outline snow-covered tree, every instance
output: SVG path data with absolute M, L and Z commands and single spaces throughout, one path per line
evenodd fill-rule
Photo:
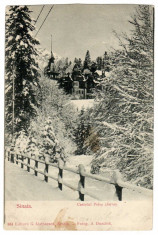
M 5 92 L 6 112 L 5 117 L 6 123 L 6 127 L 7 131 L 11 133 L 12 131 L 17 132 L 23 129 L 27 130 L 30 122 L 31 117 L 35 117 L 36 111 L 37 101 L 35 95 L 35 91 L 38 86 L 38 77 L 39 79 L 38 65 L 35 60 L 37 53 L 35 47 L 39 42 L 33 38 L 32 33 L 34 29 L 30 16 L 30 12 L 27 6 L 8 6 L 8 11 L 6 23 L 6 50 L 5 54 L 6 62 L 5 74 L 6 80 Z M 14 103 L 14 121 L 13 118 L 13 101 Z M 14 130 L 12 130 L 12 126 L 14 123 Z
M 40 88 L 37 95 L 39 101 L 40 101 L 41 105 L 39 109 L 37 111 L 37 116 L 32 122 L 30 128 L 30 132 L 32 132 L 32 135 L 36 136 L 40 136 L 42 125 L 42 123 L 45 123 L 48 118 L 48 116 L 51 121 L 51 124 L 56 138 L 58 139 L 59 143 L 59 144 L 65 151 L 67 155 L 74 152 L 76 148 L 75 143 L 74 145 L 73 140 L 74 138 L 73 133 L 76 123 L 76 119 L 77 115 L 75 110 L 68 95 L 65 94 L 63 90 L 58 88 L 58 85 L 56 81 L 48 79 L 48 78 L 41 76 L 40 81 Z M 38 142 L 44 141 L 43 140 L 39 138 Z
M 29 138 L 26 134 L 25 131 L 21 130 L 23 131 L 18 132 L 18 136 L 17 134 L 14 145 L 15 147 L 14 149 L 16 150 L 14 151 L 21 152 L 25 153 L 28 146 Z
M 130 180 L 137 184 L 150 188 L 152 188 L 153 138 L 153 20 L 152 7 L 140 5 L 137 10 L 130 23 L 134 26 L 130 36 L 123 34 L 123 39 L 116 34 L 117 38 L 119 39 L 122 50 L 117 50 L 113 55 L 113 64 L 111 76 L 106 79 L 103 83 L 103 88 L 98 97 L 101 101 L 94 109 L 93 121 L 95 130 L 99 135 L 100 149 L 95 156 L 92 166 L 92 173 L 96 172 L 100 169 L 111 168 L 119 169 L 127 180 Z
M 59 143 L 58 139 L 57 138 L 53 129 L 53 125 L 52 121 L 50 117 L 49 117 L 45 120 L 44 125 L 41 126 L 44 128 L 41 128 L 41 135 L 42 141 L 40 147 L 42 153 L 44 158 L 47 156 L 45 155 L 49 156 L 49 157 L 53 162 L 57 162 L 59 158 L 63 160 L 65 163 L 66 159 L 66 156 L 64 152 L 64 150 Z
M 77 145 L 77 149 L 76 153 L 79 154 L 83 154 L 90 153 L 92 149 L 93 152 L 93 146 L 91 138 L 92 130 L 89 116 L 89 112 L 85 112 L 84 108 L 82 108 L 79 115 L 78 116 L 76 124 L 74 133 L 75 137 L 75 142 Z

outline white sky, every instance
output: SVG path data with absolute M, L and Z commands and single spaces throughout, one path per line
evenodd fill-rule
M 52 33 L 53 39 L 53 52 L 62 57 L 67 57 L 74 61 L 75 57 L 84 59 L 87 50 L 89 50 L 92 59 L 96 59 L 97 56 L 103 55 L 105 50 L 107 51 L 111 49 L 111 47 L 118 48 L 118 41 L 113 35 L 112 31 L 115 30 L 119 33 L 124 32 L 129 32 L 131 25 L 128 21 L 133 14 L 135 10 L 136 5 L 86 5 L 71 4 L 67 5 L 55 5 L 37 36 L 41 43 L 41 46 L 49 51 L 50 51 L 50 38 Z M 46 5 L 36 25 L 36 29 L 38 30 L 45 17 L 50 9 L 51 5 Z M 35 6 L 31 6 L 29 10 L 32 10 L 32 17 L 36 19 L 43 5 L 37 5 Z

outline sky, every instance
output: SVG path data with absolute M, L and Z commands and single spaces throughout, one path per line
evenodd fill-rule
M 49 15 L 38 34 L 37 35 L 37 39 L 39 39 L 42 48 L 46 48 L 50 52 L 51 44 L 51 33 L 52 35 L 52 42 L 53 52 L 62 57 L 67 57 L 73 61 L 75 57 L 84 59 L 87 50 L 90 50 L 91 59 L 96 59 L 97 56 L 101 56 L 105 53 L 103 52 L 111 50 L 111 47 L 118 48 L 118 41 L 113 34 L 113 30 L 115 30 L 119 33 L 124 32 L 128 33 L 131 28 L 131 24 L 127 22 L 133 14 L 135 10 L 136 5 L 97 5 L 75 4 L 71 4 L 67 5 L 55 5 Z M 36 24 L 36 28 L 37 32 L 41 25 L 51 6 L 52 5 L 45 5 L 44 9 L 38 20 Z M 42 5 L 37 5 L 35 6 L 30 6 L 30 10 L 32 10 L 31 16 L 36 20 L 40 10 L 41 12 Z

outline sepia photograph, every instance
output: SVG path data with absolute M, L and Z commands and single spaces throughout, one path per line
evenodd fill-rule
M 153 131 L 154 123 L 154 6 L 150 5 L 120 4 L 59 4 L 49 5 L 12 5 L 6 6 L 5 25 L 5 124 L 4 195 L 4 210 L 5 216 L 4 225 L 6 229 L 43 230 L 128 230 L 140 229 L 147 230 L 152 228 L 153 176 L 154 135 Z M 122 211 L 122 218 L 126 217 L 129 207 L 130 211 L 129 219 L 137 211 L 136 221 L 132 220 L 128 223 L 114 223 L 111 210 L 114 209 L 114 217 Z M 60 212 L 53 215 L 55 220 L 49 224 L 48 219 L 54 205 L 58 206 L 54 208 Z M 24 214 L 34 222 L 20 221 Z M 100 209 L 102 216 L 108 211 L 106 221 L 99 218 Z M 88 219 L 79 218 L 82 209 L 83 216 L 88 214 Z M 48 212 L 47 219 L 43 219 L 42 214 Z M 67 221 L 62 219 L 67 213 Z M 41 208 L 38 210 L 34 209 L 37 205 Z M 69 213 L 75 213 L 72 219 Z M 123 205 L 129 205 L 124 210 Z M 36 219 L 40 217 L 40 223 Z M 93 209 L 93 214 L 89 215 Z

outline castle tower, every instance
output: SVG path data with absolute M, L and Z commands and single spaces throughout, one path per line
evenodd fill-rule
M 51 79 L 56 79 L 56 77 L 59 73 L 56 71 L 55 62 L 54 64 L 55 58 L 52 51 L 52 34 L 51 36 L 51 57 L 50 57 L 48 66 L 49 68 L 49 74 Z

